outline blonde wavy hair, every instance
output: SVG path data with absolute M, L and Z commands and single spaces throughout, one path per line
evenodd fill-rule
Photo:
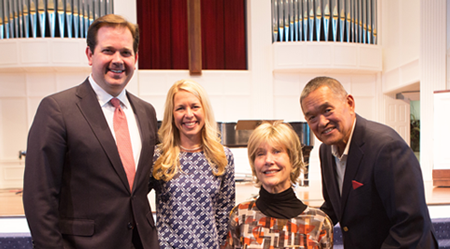
M 298 182 L 300 174 L 306 170 L 306 164 L 303 158 L 302 147 L 298 136 L 290 124 L 279 121 L 273 122 L 275 123 L 264 122 L 255 129 L 250 135 L 248 143 L 248 157 L 252 172 L 254 182 L 259 188 L 261 184 L 257 176 L 255 169 L 255 161 L 257 150 L 261 144 L 267 143 L 274 147 L 283 146 L 286 148 L 292 166 L 292 170 L 290 173 L 290 180 L 293 185 Z
M 181 91 L 186 91 L 196 96 L 199 100 L 202 106 L 204 112 L 205 122 L 204 126 L 201 131 L 203 148 L 205 156 L 211 166 L 212 173 L 217 176 L 224 175 L 227 164 L 227 160 L 223 146 L 221 143 L 220 136 L 209 99 L 203 87 L 195 81 L 183 79 L 174 83 L 174 85 L 170 88 L 166 98 L 164 116 L 158 133 L 160 144 L 157 145 L 161 151 L 161 155 L 154 164 L 153 175 L 155 179 L 167 181 L 171 180 L 180 170 L 179 154 L 180 152 L 180 132 L 174 122 L 173 114 L 174 104 L 174 98 L 177 93 Z

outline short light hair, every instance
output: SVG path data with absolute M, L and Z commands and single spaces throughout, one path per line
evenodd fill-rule
M 95 19 L 93 23 L 89 26 L 86 40 L 87 44 L 93 54 L 97 43 L 97 38 L 98 30 L 102 27 L 126 27 L 130 31 L 133 38 L 133 49 L 135 54 L 137 54 L 138 50 L 140 37 L 138 25 L 128 22 L 124 17 L 117 15 L 113 14 L 109 14 Z
M 313 79 L 308 82 L 302 91 L 300 98 L 300 103 L 301 105 L 304 98 L 305 98 L 312 92 L 323 86 L 327 86 L 333 93 L 337 98 L 345 99 L 345 98 L 348 94 L 347 92 L 339 81 L 333 78 L 324 76 L 320 76 Z
M 157 160 L 154 165 L 153 176 L 157 179 L 168 181 L 173 178 L 179 169 L 179 160 L 178 155 L 180 151 L 179 147 L 180 143 L 180 131 L 176 126 L 173 118 L 174 102 L 175 95 L 181 91 L 189 92 L 198 98 L 202 106 L 204 114 L 205 124 L 201 131 L 203 148 L 205 156 L 209 161 L 214 175 L 223 175 L 228 162 L 224 150 L 223 146 L 220 142 L 220 135 L 217 124 L 215 120 L 213 111 L 207 94 L 203 87 L 193 80 L 183 79 L 174 83 L 167 93 L 163 120 L 160 128 L 158 132 L 160 144 L 158 145 L 162 152 L 161 156 Z
M 292 185 L 298 182 L 300 174 L 306 170 L 306 164 L 303 158 L 302 147 L 298 136 L 290 124 L 279 121 L 275 121 L 274 123 L 264 122 L 255 129 L 251 134 L 248 141 L 248 158 L 252 171 L 254 183 L 258 186 L 262 185 L 257 177 L 254 164 L 257 151 L 260 145 L 267 143 L 275 148 L 280 147 L 284 147 L 288 153 L 290 162 L 292 166 L 292 170 L 290 173 L 290 180 Z

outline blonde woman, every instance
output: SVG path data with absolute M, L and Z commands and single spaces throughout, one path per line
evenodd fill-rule
M 248 144 L 248 156 L 255 183 L 260 187 L 259 197 L 255 200 L 241 203 L 234 208 L 231 214 L 228 237 L 224 248 L 294 248 L 327 249 L 333 247 L 333 226 L 331 221 L 325 213 L 318 209 L 309 207 L 297 198 L 292 187 L 299 177 L 301 172 L 305 170 L 300 142 L 298 136 L 289 124 L 278 122 L 273 123 L 264 123 L 257 127 L 250 136 Z
M 164 117 L 158 133 L 160 142 L 155 150 L 154 157 L 153 175 L 149 185 L 156 190 L 157 224 L 161 249 L 168 248 L 217 248 L 225 241 L 228 223 L 229 213 L 235 204 L 234 160 L 231 151 L 221 145 L 218 131 L 209 99 L 204 89 L 197 83 L 191 80 L 180 80 L 173 85 L 168 92 L 165 107 Z

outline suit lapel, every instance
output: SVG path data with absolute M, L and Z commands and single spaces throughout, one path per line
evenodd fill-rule
M 345 206 L 347 202 L 348 196 L 352 188 L 352 180 L 354 180 L 357 173 L 361 165 L 361 162 L 364 156 L 364 151 L 363 153 L 362 147 L 364 144 L 364 132 L 365 120 L 357 115 L 356 123 L 351 142 L 347 159 L 346 169 L 343 183 L 343 187 L 341 200 L 342 206 L 342 210 L 345 210 Z
M 339 190 L 337 183 L 336 176 L 336 165 L 334 157 L 331 152 L 331 146 L 328 146 L 324 144 L 321 146 L 325 146 L 327 151 L 325 152 L 327 162 L 322 165 L 326 167 L 323 172 L 324 172 L 325 179 L 327 186 L 327 190 L 329 193 L 329 197 L 332 205 L 338 218 L 340 219 L 341 215 L 341 202 Z
M 97 139 L 103 148 L 106 154 L 110 160 L 113 167 L 116 172 L 119 176 L 125 187 L 129 190 L 129 184 L 123 167 L 121 161 L 117 148 L 115 141 L 112 135 L 96 96 L 87 78 L 84 83 L 78 87 L 77 91 L 77 95 L 80 99 L 77 104 L 80 110 L 83 114 L 90 126 Z

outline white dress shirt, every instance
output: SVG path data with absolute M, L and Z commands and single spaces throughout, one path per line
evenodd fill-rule
M 349 148 L 352 140 L 352 137 L 354 130 L 356 122 L 356 118 L 355 118 L 352 129 L 350 134 L 349 139 L 343 152 L 342 155 L 339 155 L 337 146 L 332 144 L 331 148 L 332 150 L 332 154 L 335 158 L 336 168 L 336 179 L 338 183 L 340 195 L 342 196 L 342 190 L 345 173 Z
M 134 113 L 130 103 L 126 95 L 125 88 L 117 97 L 121 102 L 121 106 L 126 116 L 132 145 L 132 149 L 135 163 L 136 170 L 138 165 L 141 149 L 142 147 L 139 127 L 137 123 L 136 117 Z M 89 81 L 91 85 L 97 96 L 97 98 L 101 107 L 114 139 L 116 139 L 113 124 L 113 120 L 115 108 L 109 101 L 114 97 L 108 93 L 95 82 L 91 74 L 89 77 Z

